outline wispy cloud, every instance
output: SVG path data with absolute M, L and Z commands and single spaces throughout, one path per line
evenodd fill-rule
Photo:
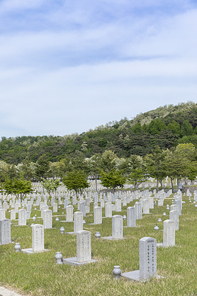
M 11 136 L 27 134 L 65 134 L 84 131 L 112 120 L 119 120 L 126 116 L 130 118 L 141 112 L 166 104 L 176 104 L 181 101 L 196 100 L 197 96 L 197 66 L 196 40 L 197 20 L 197 4 L 193 1 L 181 0 L 164 1 L 160 0 L 133 1 L 129 0 L 71 1 L 38 0 L 28 1 L 7 0 L 0 2 L 0 55 L 1 125 L 2 135 Z

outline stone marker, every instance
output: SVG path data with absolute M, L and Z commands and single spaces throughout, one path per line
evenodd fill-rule
M 163 223 L 163 247 L 167 247 L 174 246 L 175 244 L 175 222 L 172 220 L 165 220 Z
M 158 243 L 157 246 L 160 247 L 167 247 L 174 246 L 175 244 L 175 221 L 171 220 L 165 220 L 163 223 L 163 243 Z
M 123 217 L 119 215 L 114 215 L 112 218 L 112 239 L 123 239 Z
M 46 251 L 48 250 L 44 249 L 44 226 L 40 224 L 36 224 L 32 225 L 32 248 L 26 249 L 22 249 L 21 251 L 25 253 L 30 254 L 40 252 Z
M 51 229 L 52 227 L 52 211 L 50 210 L 44 210 L 43 213 L 43 221 L 44 229 Z
M 102 224 L 102 208 L 100 207 L 95 207 L 94 210 L 94 224 Z
M 73 222 L 73 207 L 74 206 L 70 205 L 66 207 L 66 222 Z
M 5 210 L 4 209 L 0 209 L 0 220 L 7 218 L 5 216 Z
M 149 237 L 145 237 L 139 240 L 139 270 L 123 273 L 122 276 L 128 279 L 133 280 L 141 281 L 145 281 L 154 276 L 159 277 L 161 277 L 157 275 L 157 256 L 156 243 L 156 239 Z
M 140 202 L 136 202 L 134 208 L 135 206 L 136 214 L 136 220 L 141 219 L 142 219 L 142 207 Z
M 128 207 L 127 210 L 127 227 L 136 227 L 136 211 L 134 207 Z
M 149 214 L 149 200 L 148 199 L 144 199 L 143 202 L 143 214 Z
M 8 244 L 11 243 L 11 231 L 10 220 L 8 219 L 4 219 L 0 220 L 0 245 Z
M 20 209 L 18 212 L 18 225 L 21 226 L 25 226 L 26 224 L 26 210 L 24 209 Z
M 111 202 L 107 202 L 106 204 L 105 202 L 105 216 L 106 218 L 110 217 L 111 219 L 112 215 L 112 206 Z
M 78 233 L 76 232 L 83 230 L 83 213 L 81 212 L 75 212 L 74 215 L 74 233 Z
M 97 262 L 97 260 L 95 260 L 91 259 L 91 232 L 83 230 L 77 232 L 77 257 L 75 257 L 63 259 L 63 263 L 77 266 L 79 265 Z
M 57 203 L 53 203 L 53 212 L 57 212 Z
M 179 230 L 179 212 L 175 210 L 171 210 L 170 213 L 170 220 L 173 220 L 175 223 L 175 231 Z

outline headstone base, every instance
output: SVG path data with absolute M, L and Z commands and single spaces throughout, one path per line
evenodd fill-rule
M 27 248 L 29 249 L 21 249 L 21 252 L 28 254 L 33 254 L 43 252 L 48 251 L 48 249 L 45 249 L 41 251 L 33 252 L 33 249 L 31 248 Z
M 77 257 L 71 257 L 73 258 L 69 258 L 63 259 L 63 264 L 69 264 L 73 266 L 80 266 L 86 264 L 98 262 L 98 260 L 91 259 L 91 261 L 85 262 L 77 262 Z
M 148 279 L 144 279 L 140 278 L 140 272 L 139 270 L 135 270 L 135 271 L 128 272 L 121 274 L 121 276 L 129 280 L 138 281 L 144 282 L 150 280 Z M 164 278 L 161 276 L 157 275 L 154 277 L 159 278 Z
M 111 236 L 107 237 L 102 237 L 102 239 L 114 240 L 118 240 L 127 239 L 125 237 L 121 238 L 114 238 Z
M 163 244 L 164 243 L 157 243 L 156 246 L 159 247 L 164 247 Z M 172 245 L 174 246 L 169 246 L 165 248 L 172 247 L 176 247 L 176 245 Z

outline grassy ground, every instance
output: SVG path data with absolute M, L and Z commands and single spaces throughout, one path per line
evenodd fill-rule
M 143 215 L 143 220 L 137 220 L 137 228 L 124 228 L 124 235 L 127 239 L 118 241 L 114 241 L 98 239 L 94 237 L 96 231 L 100 231 L 102 236 L 110 236 L 112 232 L 112 218 L 103 219 L 103 225 L 88 225 L 88 223 L 93 223 L 93 213 L 88 214 L 85 220 L 84 229 L 92 232 L 92 258 L 99 262 L 78 267 L 67 265 L 56 265 L 55 255 L 57 251 L 61 251 L 64 258 L 72 257 L 76 256 L 76 235 L 60 234 L 60 227 L 63 226 L 68 231 L 73 231 L 73 223 L 56 222 L 54 216 L 53 221 L 53 229 L 45 230 L 45 248 L 49 249 L 49 252 L 28 255 L 23 253 L 15 253 L 14 248 L 14 244 L 0 246 L 0 284 L 6 287 L 10 286 L 24 294 L 37 296 L 42 295 L 52 296 L 69 295 L 152 295 L 197 295 L 197 283 L 196 279 L 197 271 L 197 208 L 195 208 L 193 203 L 189 203 L 188 197 L 182 197 L 186 204 L 183 204 L 182 216 L 180 216 L 180 230 L 176 232 L 176 247 L 164 248 L 157 248 L 157 273 L 165 278 L 159 279 L 153 278 L 149 281 L 145 283 L 141 283 L 128 281 L 122 278 L 118 281 L 114 281 L 112 272 L 114 265 L 120 265 L 122 272 L 130 271 L 139 269 L 139 240 L 143 237 L 147 236 L 156 238 L 158 243 L 163 241 L 163 232 L 154 230 L 155 223 L 160 216 L 162 220 L 169 219 L 169 212 L 166 208 L 166 203 L 171 204 L 173 199 L 166 199 L 163 207 L 156 207 L 151 211 L 152 215 Z M 19 242 L 22 248 L 27 248 L 31 247 L 31 224 L 34 220 L 28 220 L 28 226 L 14 226 L 18 223 L 13 221 L 12 228 L 12 242 Z M 126 215 L 127 207 L 134 205 L 135 200 L 125 207 L 122 207 L 122 213 L 112 213 L 117 214 Z M 65 210 L 61 207 L 56 215 L 62 215 Z M 40 217 L 40 211 L 33 211 L 32 216 L 36 214 Z M 159 222 L 158 225 L 161 231 L 163 228 L 163 222 Z M 35 223 L 42 224 L 42 220 L 38 218 Z M 167 216 L 162 216 L 163 211 L 167 212 Z M 60 219 L 65 220 L 65 216 L 60 217 Z

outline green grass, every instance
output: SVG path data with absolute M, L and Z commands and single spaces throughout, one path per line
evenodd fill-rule
M 45 295 L 49 296 L 74 295 L 164 295 L 197 295 L 197 286 L 196 282 L 197 268 L 197 253 L 196 249 L 197 243 L 197 208 L 195 208 L 193 203 L 189 203 L 188 197 L 182 197 L 185 201 L 180 218 L 180 230 L 176 232 L 176 247 L 164 248 L 157 248 L 157 273 L 165 278 L 161 279 L 152 278 L 150 281 L 143 283 L 128 281 L 122 278 L 118 281 L 114 281 L 112 272 L 114 265 L 120 265 L 122 272 L 130 271 L 139 269 L 139 241 L 142 237 L 147 236 L 156 238 L 158 243 L 163 241 L 163 232 L 154 230 L 155 221 L 161 230 L 163 229 L 163 222 L 157 222 L 158 218 L 161 217 L 162 221 L 169 218 L 166 208 L 166 204 L 172 204 L 172 199 L 166 199 L 163 207 L 156 207 L 151 211 L 152 215 L 143 215 L 143 220 L 137 220 L 137 228 L 124 228 L 124 237 L 128 238 L 125 240 L 114 241 L 98 239 L 94 237 L 96 231 L 100 231 L 102 236 L 109 236 L 112 232 L 112 218 L 103 219 L 103 224 L 96 226 L 87 224 L 94 221 L 93 213 L 87 214 L 86 221 L 83 229 L 91 231 L 92 235 L 91 241 L 92 245 L 92 258 L 99 262 L 78 267 L 67 265 L 56 265 L 55 255 L 57 251 L 61 251 L 64 258 L 72 257 L 76 256 L 76 235 L 60 234 L 60 227 L 64 226 L 66 232 L 73 231 L 73 223 L 66 223 L 56 222 L 54 216 L 53 221 L 53 229 L 49 229 L 45 230 L 45 248 L 49 249 L 48 252 L 29 255 L 22 253 L 15 253 L 14 248 L 14 244 L 0 246 L 0 284 L 6 287 L 11 287 L 25 295 Z M 29 220 L 26 226 L 15 226 L 17 222 L 13 222 L 11 231 L 13 242 L 19 242 L 22 248 L 27 248 L 31 247 L 31 224 L 34 220 Z M 135 200 L 125 207 L 122 207 L 122 213 L 112 213 L 116 214 L 127 215 L 127 206 L 134 206 Z M 65 211 L 62 206 L 55 215 L 61 215 Z M 31 217 L 35 215 L 40 216 L 40 211 L 33 211 Z M 37 218 L 35 223 L 42 223 L 42 219 Z M 162 216 L 163 211 L 167 212 L 167 216 Z M 65 215 L 59 218 L 65 221 Z M 91 212 L 94 206 L 91 204 Z M 126 220 L 124 224 L 126 227 Z

